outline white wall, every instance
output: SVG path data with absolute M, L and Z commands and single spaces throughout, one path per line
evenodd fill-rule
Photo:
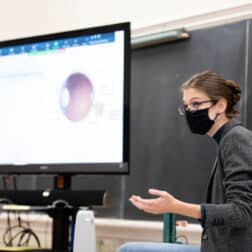
M 88 0 L 0 0 L 0 40 L 4 40 L 12 38 L 43 34 L 59 31 L 75 29 L 124 21 L 131 21 L 132 25 L 133 35 L 148 33 L 155 31 L 182 26 L 191 29 L 199 28 L 205 25 L 217 24 L 221 22 L 226 22 L 229 20 L 237 20 L 252 16 L 252 0 L 168 0 Z M 216 24 L 216 16 L 218 20 Z

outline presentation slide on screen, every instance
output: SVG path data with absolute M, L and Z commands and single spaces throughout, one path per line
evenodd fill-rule
M 0 134 L 0 164 L 26 164 L 33 163 L 37 164 L 52 163 L 86 163 L 123 162 L 123 130 L 124 46 L 124 34 L 121 30 L 104 36 L 94 35 L 88 37 L 88 44 L 81 37 L 35 44 L 16 48 L 8 48 L 9 52 L 0 49 L 0 99 L 1 103 L 0 110 L 1 119 Z

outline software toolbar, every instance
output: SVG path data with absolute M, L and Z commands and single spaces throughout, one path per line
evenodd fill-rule
M 54 50 L 58 50 L 71 47 L 80 46 L 85 46 L 101 44 L 106 43 L 114 42 L 115 38 L 115 34 L 116 33 L 112 32 L 110 33 L 96 34 L 88 36 L 81 36 L 73 38 L 72 37 L 68 39 L 67 38 L 61 39 L 51 39 L 44 42 L 31 43 L 25 44 L 6 47 L 1 47 L 0 45 L 0 56 L 5 56 L 13 54 L 15 55 L 17 54 L 21 54 L 26 53 L 31 54 Z

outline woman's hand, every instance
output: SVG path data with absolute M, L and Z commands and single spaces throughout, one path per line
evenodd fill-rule
M 201 219 L 201 206 L 198 204 L 193 204 L 184 202 L 177 199 L 167 192 L 154 189 L 149 189 L 149 193 L 152 195 L 157 196 L 156 198 L 148 199 L 144 199 L 139 196 L 134 195 L 129 198 L 130 202 L 139 209 L 144 211 L 145 212 L 153 214 L 173 213 L 191 217 L 197 219 Z
M 179 201 L 167 192 L 154 189 L 149 189 L 149 191 L 148 191 L 151 195 L 158 196 L 157 198 L 148 199 L 144 199 L 139 196 L 134 196 L 136 195 L 131 196 L 129 200 L 133 205 L 139 209 L 144 211 L 145 212 L 153 214 L 161 214 L 169 212 L 170 213 L 174 213 L 176 208 L 176 203 Z

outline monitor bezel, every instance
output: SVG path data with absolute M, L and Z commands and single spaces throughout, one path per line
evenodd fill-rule
M 123 87 L 124 91 L 123 110 L 123 114 L 124 118 L 123 123 L 123 162 L 119 163 L 72 163 L 64 164 L 66 163 L 49 164 L 45 163 L 41 164 L 34 164 L 18 165 L 0 164 L 0 174 L 61 174 L 66 175 L 89 174 L 99 174 L 103 175 L 116 174 L 130 174 L 129 163 L 130 159 L 129 152 L 130 120 L 130 49 L 130 22 L 125 22 L 121 23 L 107 25 L 75 30 L 60 32 L 15 39 L 0 41 L 0 48 L 40 42 L 44 42 L 50 40 L 54 40 L 89 35 L 119 31 L 124 31 L 124 80 Z

